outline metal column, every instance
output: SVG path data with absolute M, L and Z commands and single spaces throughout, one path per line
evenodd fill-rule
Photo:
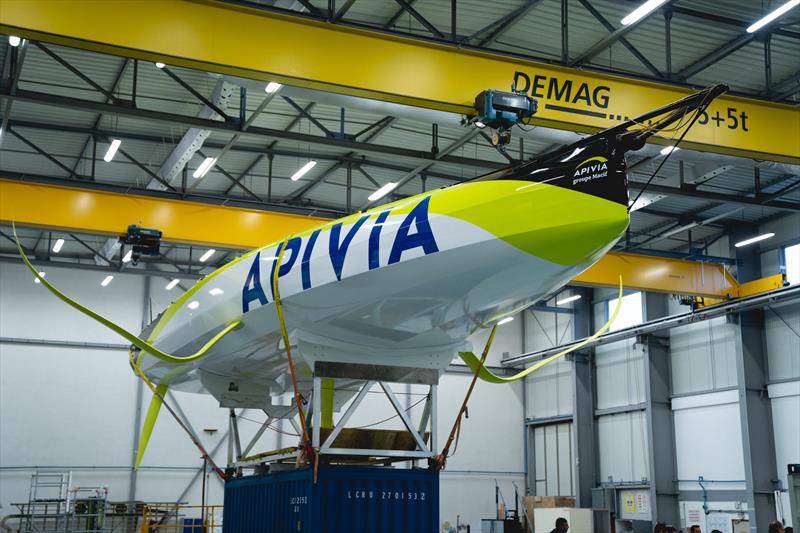
M 574 491 L 577 507 L 592 507 L 592 489 L 597 486 L 597 450 L 596 427 L 594 415 L 595 403 L 594 350 L 589 349 L 573 355 L 573 456 L 576 485 Z M 581 287 L 572 289 L 574 293 L 583 296 L 574 305 L 573 325 L 574 339 L 584 338 L 592 334 L 592 303 L 593 290 Z
M 136 382 L 135 417 L 134 418 L 133 439 L 129 485 L 128 500 L 132 501 L 136 499 L 137 470 L 134 468 L 138 451 L 141 429 L 142 417 L 143 381 L 134 375 Z M 142 323 L 142 328 L 150 322 L 149 310 L 150 300 L 151 277 L 145 276 L 143 284 Z
M 750 532 L 762 531 L 769 521 L 775 519 L 773 480 L 777 479 L 775 447 L 770 400 L 767 393 L 768 366 L 764 341 L 764 310 L 752 310 L 731 315 L 729 320 L 738 321 L 736 340 L 736 353 L 742 445 L 745 473 L 745 499 L 749 509 Z M 759 247 L 752 246 L 740 248 L 731 247 L 732 254 L 736 259 L 738 281 L 745 282 L 759 278 L 761 274 Z M 730 235 L 731 244 L 753 236 L 758 228 L 743 226 L 735 226 Z
M 667 330 L 643 336 L 638 339 L 637 346 L 644 350 L 646 404 L 645 411 L 647 423 L 651 514 L 652 519 L 678 525 L 680 515 L 677 494 L 674 482 L 677 476 L 673 414 L 671 408 L 671 374 L 668 343 L 670 338 Z M 667 296 L 659 294 L 643 293 L 645 321 L 649 321 L 667 316 Z

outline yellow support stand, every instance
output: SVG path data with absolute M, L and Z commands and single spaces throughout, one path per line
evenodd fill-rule
M 335 380 L 331 378 L 323 378 L 322 381 L 321 392 L 321 418 L 320 427 L 326 429 L 331 429 L 334 427 L 333 418 L 333 407 L 335 388 Z

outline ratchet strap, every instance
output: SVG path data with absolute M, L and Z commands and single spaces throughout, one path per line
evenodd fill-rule
M 441 453 L 433 459 L 434 466 L 438 471 L 445 467 L 450 448 L 457 433 L 460 434 L 460 429 L 463 416 L 467 410 L 467 405 L 476 383 L 481 369 L 483 368 L 491 345 L 495 336 L 497 325 L 495 324 L 492 328 L 483 351 L 480 359 L 477 363 L 477 367 L 473 369 L 474 374 L 467 392 L 445 445 Z
M 295 400 L 297 407 L 303 434 L 303 446 L 307 458 L 314 463 L 316 472 L 316 467 L 315 452 L 312 447 L 311 441 L 302 404 L 302 397 L 300 393 L 288 335 L 281 300 L 278 281 L 280 268 L 288 239 L 288 238 L 281 243 L 276 265 L 273 271 L 273 275 L 272 284 L 274 292 L 274 301 L 288 362 L 293 388 Z

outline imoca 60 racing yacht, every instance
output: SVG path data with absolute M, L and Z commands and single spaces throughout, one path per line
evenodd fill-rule
M 70 299 L 37 273 L 19 248 L 24 260 L 43 285 L 64 301 L 121 334 L 133 344 L 133 366 L 158 387 L 140 441 L 139 464 L 166 389 L 211 393 L 224 407 L 255 407 L 280 416 L 269 398 L 292 391 L 280 315 L 282 311 L 289 347 L 296 356 L 297 388 L 308 397 L 315 362 L 355 363 L 436 369 L 443 372 L 458 353 L 475 370 L 477 361 L 467 340 L 471 334 L 521 310 L 562 286 L 601 258 L 625 232 L 629 222 L 625 153 L 640 148 L 653 134 L 685 131 L 726 87 L 715 86 L 557 150 L 457 185 L 420 194 L 340 219 L 249 252 L 213 272 L 184 293 L 137 336 Z M 340 407 L 349 396 L 337 393 L 335 405 Z M 480 377 L 503 382 L 484 369 Z

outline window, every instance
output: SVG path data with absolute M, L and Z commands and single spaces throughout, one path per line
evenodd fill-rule
M 621 307 L 618 315 L 616 319 L 611 325 L 609 331 L 613 332 L 622 329 L 642 323 L 643 319 L 642 296 L 640 292 L 636 292 L 622 297 Z M 610 318 L 616 308 L 618 297 L 608 301 L 606 305 L 607 316 Z
M 787 281 L 792 285 L 800 284 L 800 244 L 784 247 L 784 262 Z

